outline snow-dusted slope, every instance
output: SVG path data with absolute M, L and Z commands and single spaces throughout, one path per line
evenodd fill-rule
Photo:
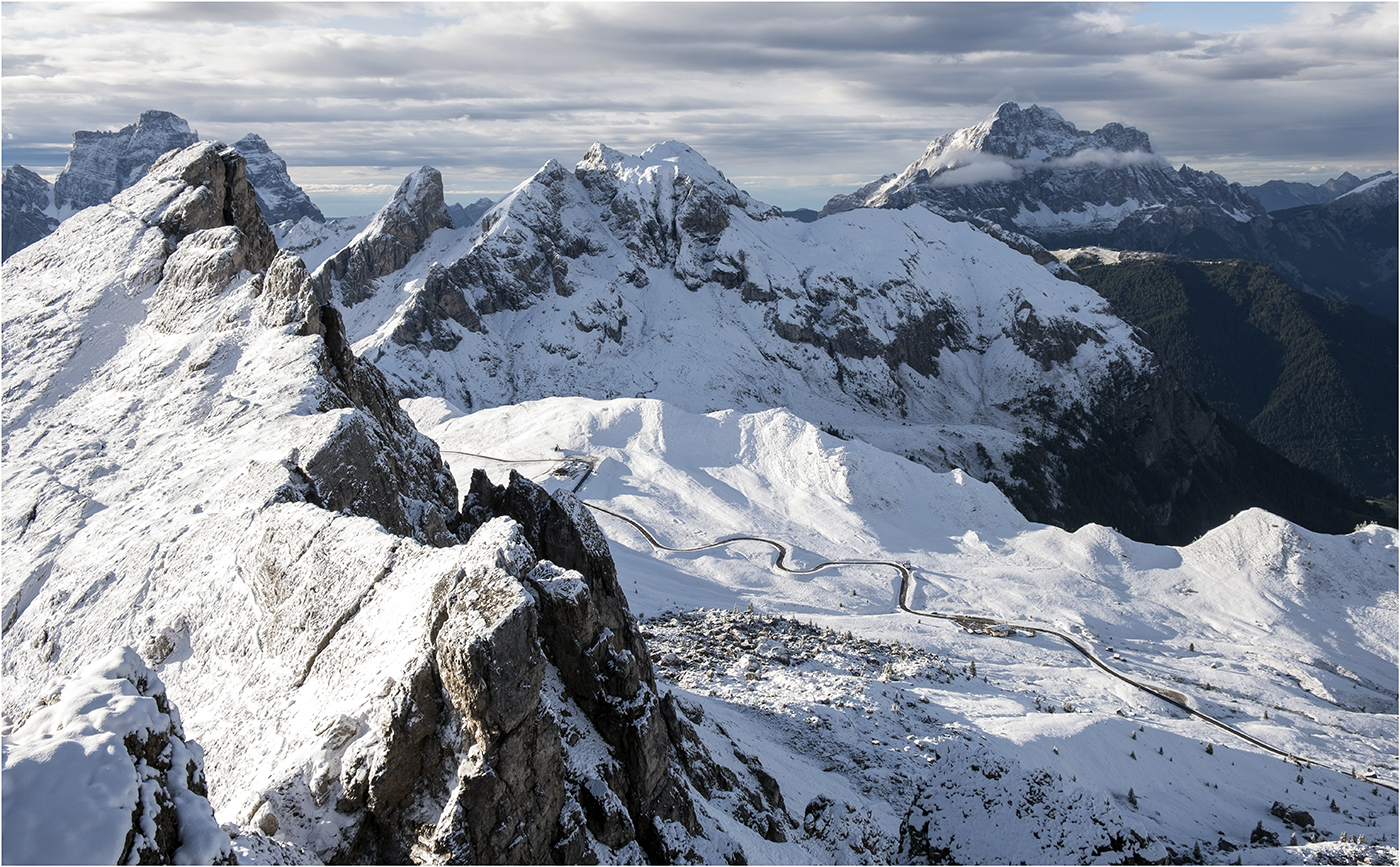
M 981 615 L 1070 632 L 1123 672 L 1185 694 L 1190 705 L 1316 765 L 1287 763 L 1096 670 L 1047 634 L 974 635 L 897 611 L 898 573 L 887 567 L 843 567 L 800 576 L 773 569 L 771 549 L 752 541 L 694 554 L 661 554 L 627 524 L 602 514 L 625 590 L 653 633 L 653 655 L 692 719 L 720 725 L 768 768 L 802 827 L 788 845 L 744 843 L 774 862 L 821 860 L 878 861 L 941 856 L 966 863 L 1058 863 L 1202 851 L 1211 862 L 1235 861 L 1217 842 L 1245 846 L 1258 822 L 1281 839 L 1383 838 L 1389 850 L 1337 847 L 1328 858 L 1395 857 L 1394 792 L 1348 778 L 1350 768 L 1396 784 L 1397 640 L 1395 577 L 1397 533 L 1372 525 L 1347 536 L 1316 535 L 1262 511 L 1250 510 L 1184 548 L 1144 545 L 1092 524 L 1074 533 L 1025 522 L 996 489 L 957 472 L 940 474 L 862 443 L 839 441 L 783 410 L 696 415 L 654 400 L 557 398 L 463 414 L 438 399 L 410 401 L 407 408 L 460 475 L 477 466 L 501 476 L 512 466 L 550 486 L 575 487 L 581 460 L 594 465 L 578 495 L 646 523 L 665 544 L 683 548 L 738 534 L 773 538 L 793 547 L 792 569 L 840 558 L 905 561 L 915 569 L 914 608 Z M 1243 851 L 1244 863 L 1299 863 L 1317 848 Z M 1315 828 L 1291 826 L 1270 812 L 1275 801 L 1311 813 Z

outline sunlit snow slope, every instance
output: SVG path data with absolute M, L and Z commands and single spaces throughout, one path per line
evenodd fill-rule
M 850 835 L 872 834 L 893 851 L 912 845 L 905 817 L 920 792 L 960 766 L 986 761 L 1030 779 L 1041 770 L 1121 809 L 1123 826 L 1183 853 L 1195 842 L 1220 857 L 1218 838 L 1246 844 L 1257 821 L 1288 839 L 1291 830 L 1268 811 L 1275 800 L 1310 811 L 1326 838 L 1393 835 L 1395 794 L 1318 765 L 1396 780 L 1396 532 L 1371 525 L 1345 537 L 1314 534 L 1260 510 L 1246 512 L 1185 548 L 1144 545 L 1093 524 L 1073 533 L 1024 521 L 996 489 L 957 472 L 941 474 L 858 441 L 842 442 L 783 410 L 692 414 L 656 400 L 556 398 L 463 415 L 438 399 L 410 401 L 410 415 L 440 444 L 459 478 L 477 465 L 502 478 L 511 467 L 548 485 L 572 487 L 582 475 L 559 470 L 572 458 L 594 463 L 579 495 L 645 523 L 667 546 L 694 546 L 733 534 L 765 536 L 793 546 L 797 568 L 830 559 L 887 559 L 912 563 L 917 579 L 914 607 L 1058 627 L 1089 642 L 1100 657 L 1127 673 L 1185 694 L 1192 706 L 1306 761 L 1292 765 L 1088 666 L 1080 656 L 1049 635 L 978 636 L 896 611 L 897 573 L 886 567 L 841 567 L 799 577 L 772 568 L 772 550 L 753 541 L 698 554 L 660 554 L 625 523 L 601 515 L 634 610 L 654 618 L 661 672 L 752 749 L 775 774 L 793 811 L 821 795 L 845 799 L 862 819 L 832 846 L 853 858 Z M 832 658 L 789 668 L 727 641 L 669 666 L 662 654 L 696 648 L 701 621 L 670 619 L 697 609 L 746 609 L 778 615 L 936 655 L 958 678 L 932 687 L 856 658 L 861 672 Z M 1065 860 L 1075 845 L 1049 849 L 1028 835 L 988 835 L 986 814 L 974 810 L 958 822 L 943 814 L 937 831 L 959 861 Z M 936 746 L 953 733 L 979 757 Z M 1270 849 L 1261 864 L 1296 856 Z M 848 760 L 821 761 L 827 749 Z M 479 456 L 538 462 L 506 464 Z M 977 680 L 961 676 L 975 662 Z

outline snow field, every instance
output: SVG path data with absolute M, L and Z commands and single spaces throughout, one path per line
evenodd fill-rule
M 654 400 L 553 398 L 466 414 L 437 398 L 404 402 L 419 427 L 439 442 L 459 478 L 481 464 L 501 482 L 511 466 L 451 453 L 451 449 L 525 460 L 576 455 L 597 463 L 579 495 L 640 520 L 668 546 L 693 546 L 736 534 L 775 538 L 793 547 L 793 568 L 839 558 L 908 560 L 916 571 L 913 607 L 1044 623 L 1077 635 L 1111 666 L 1186 694 L 1192 706 L 1311 760 L 1395 781 L 1395 708 L 1394 529 L 1370 527 L 1340 538 L 1314 534 L 1254 509 L 1183 548 L 1145 545 L 1093 524 L 1074 533 L 1025 522 L 995 489 L 957 472 L 938 474 L 858 441 L 839 441 L 784 410 L 694 415 Z M 1195 842 L 1226 861 L 1215 845 L 1220 836 L 1242 845 L 1260 820 L 1287 841 L 1290 830 L 1268 812 L 1274 800 L 1306 808 L 1317 820 L 1319 839 L 1365 836 L 1395 845 L 1394 793 L 1321 767 L 1288 763 L 1098 671 L 1060 641 L 1042 634 L 998 639 L 896 612 L 897 572 L 873 566 L 831 568 L 806 576 L 774 570 L 772 549 L 753 541 L 691 554 L 655 551 L 633 527 L 599 514 L 634 612 L 649 619 L 659 677 L 691 694 L 709 716 L 749 726 L 740 741 L 781 782 L 790 813 L 824 791 L 855 792 L 879 819 L 860 820 L 894 848 L 917 786 L 886 797 L 863 794 L 851 761 L 783 776 L 800 731 L 827 752 L 874 740 L 911 746 L 929 730 L 884 722 L 874 706 L 892 699 L 873 665 L 856 674 L 837 663 L 782 667 L 722 643 L 712 646 L 723 658 L 702 663 L 685 653 L 687 628 L 667 630 L 670 618 L 707 617 L 752 605 L 757 618 L 775 616 L 956 661 L 953 684 L 909 682 L 900 693 L 1022 775 L 1051 773 L 1123 813 L 1122 825 L 1179 851 Z M 1064 837 L 1054 855 L 1033 837 L 1002 850 L 975 847 L 971 823 L 958 838 L 959 860 L 1079 860 Z M 548 462 L 519 467 L 545 485 L 573 487 L 578 477 L 555 477 Z M 822 697 L 850 705 L 834 723 Z M 825 736 L 812 715 L 845 733 Z M 744 671 L 756 659 L 763 676 L 750 681 Z M 858 851 L 838 846 L 844 859 L 862 860 Z M 1076 845 L 1090 845 L 1088 818 Z M 975 662 L 977 678 L 960 673 Z

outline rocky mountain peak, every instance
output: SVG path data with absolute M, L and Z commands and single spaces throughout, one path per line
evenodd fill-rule
M 404 179 L 388 202 L 375 216 L 367 227 L 344 248 L 317 268 L 311 279 L 316 295 L 324 302 L 335 298 L 348 307 L 374 296 L 374 281 L 401 268 L 420 250 L 435 230 L 452 227 L 453 222 L 445 203 L 441 172 L 429 166 L 423 166 Z
M 52 232 L 59 222 L 53 215 L 53 186 L 42 177 L 19 164 L 5 169 L 0 185 L 0 197 L 3 201 L 0 212 L 0 231 L 3 235 L 3 254 L 0 260 L 7 259 L 14 253 Z
M 248 177 L 253 186 L 264 217 L 270 224 L 310 216 L 315 222 L 325 222 L 324 216 L 303 190 L 291 180 L 285 161 L 271 149 L 265 139 L 254 133 L 250 133 L 233 145 L 246 160 Z
M 940 137 L 931 142 L 924 155 L 905 172 L 911 176 L 922 168 L 931 174 L 961 164 L 976 155 L 1000 157 L 1007 160 L 1045 162 L 1068 159 L 1084 151 L 1152 154 L 1152 147 L 1147 133 L 1118 123 L 1110 123 L 1095 131 L 1082 131 L 1054 110 L 1033 105 L 1023 110 L 1015 102 L 1006 102 L 981 123 Z
M 60 211 L 74 211 L 108 201 L 117 193 L 132 186 L 160 156 L 172 150 L 186 147 L 198 141 L 198 136 L 182 118 L 169 111 L 151 110 L 142 113 L 138 121 L 115 132 L 75 131 L 67 164 L 55 183 L 55 204 Z
M 602 172 L 610 175 L 624 186 L 635 188 L 642 197 L 655 201 L 674 195 L 673 202 L 678 205 L 690 196 L 690 191 L 703 188 L 705 196 L 742 209 L 754 218 L 763 219 L 781 215 L 781 210 L 757 201 L 734 185 L 722 172 L 715 168 L 698 152 L 685 143 L 673 139 L 651 145 L 639 156 L 628 155 L 600 143 L 595 143 L 576 166 L 576 171 L 582 175 L 592 172 Z

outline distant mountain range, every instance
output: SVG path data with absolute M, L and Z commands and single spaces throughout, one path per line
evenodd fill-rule
M 1342 174 L 1319 185 L 1302 182 L 1290 182 L 1279 180 L 1272 180 L 1256 186 L 1248 186 L 1244 188 L 1259 199 L 1267 211 L 1271 212 L 1309 205 L 1324 204 L 1379 176 L 1375 176 L 1363 180 L 1348 172 Z
M 54 230 L 60 221 L 82 209 L 110 201 L 116 194 L 136 184 L 160 155 L 192 145 L 199 137 L 185 120 L 168 111 L 145 111 L 135 123 L 114 132 L 77 131 L 73 135 L 73 142 L 65 168 L 52 185 L 35 173 L 20 166 L 7 167 L 3 183 L 3 253 L 4 259 Z M 271 223 L 308 217 L 322 223 L 325 217 L 301 188 L 292 182 L 284 162 L 260 135 L 250 134 L 233 145 L 246 160 L 246 173 L 253 185 L 263 218 Z
M 1309 193 L 1305 185 L 1264 186 L 1275 204 L 1281 189 L 1315 201 L 1303 210 L 1270 211 L 1251 191 L 1212 172 L 1200 172 L 1184 165 L 1175 171 L 1154 153 L 1147 133 L 1112 122 L 1093 132 L 1081 131 L 1052 109 L 1006 103 L 980 124 L 935 138 L 922 156 L 905 169 L 830 200 L 821 213 L 833 214 L 859 207 L 902 208 L 918 205 L 950 218 L 988 221 L 1052 248 L 1098 246 L 1110 249 L 1164 252 L 1192 259 L 1241 258 L 1270 264 L 1297 288 L 1322 297 L 1348 300 L 1392 321 L 1397 319 L 1396 175 L 1389 172 L 1360 182 L 1349 173 Z

